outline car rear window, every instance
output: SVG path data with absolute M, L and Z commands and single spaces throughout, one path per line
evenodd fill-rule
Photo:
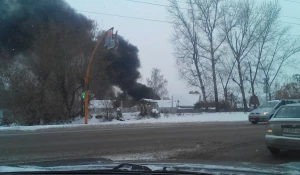
M 284 107 L 280 108 L 274 117 L 275 118 L 300 118 L 300 106 L 282 106 Z

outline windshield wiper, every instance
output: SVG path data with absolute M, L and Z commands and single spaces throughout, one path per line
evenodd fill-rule
M 153 171 L 148 167 L 143 165 L 133 164 L 127 163 L 123 163 L 119 165 L 112 169 L 115 171 L 121 170 L 122 171 L 130 171 L 128 170 L 133 171 L 149 171 L 147 172 Z M 127 167 L 131 167 L 130 169 Z
M 196 175 L 194 174 L 201 175 L 213 175 L 209 173 L 192 172 L 188 171 L 173 170 L 169 170 L 167 169 L 171 167 L 169 167 L 163 166 L 161 170 L 155 170 L 153 171 L 148 167 L 144 165 L 135 164 L 127 163 L 123 163 L 113 168 L 113 171 L 120 171 L 137 172 L 146 172 L 142 174 L 144 175 L 148 174 L 151 175 L 155 175 L 153 174 L 162 175 L 179 174 L 191 174 Z M 130 167 L 132 168 L 129 168 Z
M 97 174 L 114 175 L 118 174 L 129 175 L 175 175 L 173 174 L 180 175 L 213 175 L 210 173 L 206 173 L 194 171 L 188 171 L 182 170 L 181 171 L 179 167 L 159 166 L 158 165 L 159 169 L 157 170 L 153 170 L 147 166 L 138 164 L 127 163 L 123 163 L 111 169 L 82 170 L 64 171 L 33 171 L 15 172 L 3 173 L 6 174 L 10 174 L 14 175 L 21 174 L 43 174 L 47 175 L 52 174 Z M 2 174 L 1 172 L 0 175 Z

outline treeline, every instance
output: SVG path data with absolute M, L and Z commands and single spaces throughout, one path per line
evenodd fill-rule
M 274 98 L 275 90 L 275 84 L 279 82 L 280 75 L 284 75 L 284 70 L 289 66 L 297 65 L 296 54 L 300 53 L 300 42 L 299 37 L 290 35 L 290 27 L 285 25 L 279 20 L 281 8 L 278 1 L 268 1 L 240 0 L 236 1 L 228 0 L 189 0 L 184 4 L 180 4 L 175 0 L 170 0 L 170 6 L 167 10 L 172 18 L 174 29 L 172 42 L 175 47 L 174 56 L 176 60 L 179 73 L 181 78 L 191 87 L 198 88 L 201 95 L 201 100 L 206 109 L 210 106 L 209 101 L 214 101 L 214 106 L 218 112 L 222 104 L 218 101 L 230 102 L 231 96 L 238 97 L 235 103 L 241 103 L 247 112 L 249 106 L 247 102 L 251 96 L 258 95 L 262 93 L 263 88 L 268 91 L 268 99 Z
M 46 124 L 66 122 L 72 120 L 74 117 L 82 114 L 83 102 L 81 97 L 84 87 L 84 78 L 87 65 L 89 58 L 98 38 L 103 32 L 97 29 L 97 25 L 93 21 L 88 19 L 84 16 L 75 12 L 70 6 L 63 1 L 59 0 L 55 1 L 42 0 L 36 1 L 27 1 L 17 0 L 15 1 L 0 1 L 1 16 L 0 26 L 0 107 L 3 111 L 5 117 L 2 121 L 6 124 L 16 123 L 22 125 L 29 125 Z M 100 46 L 95 55 L 91 69 L 89 89 L 90 91 L 90 99 L 125 99 L 133 101 L 143 98 L 157 98 L 157 96 L 151 89 L 144 85 L 137 83 L 137 79 L 141 77 L 138 70 L 140 63 L 138 56 L 138 48 L 120 37 L 118 50 L 106 50 Z M 117 94 L 113 87 L 114 85 L 122 89 Z M 14 10 L 9 9 L 15 6 Z

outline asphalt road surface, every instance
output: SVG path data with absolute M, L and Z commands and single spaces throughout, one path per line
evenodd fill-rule
M 225 123 L 203 123 L 181 124 L 116 125 L 104 126 L 87 126 L 57 129 L 49 129 L 33 131 L 0 131 L 0 162 L 4 164 L 25 163 L 51 160 L 68 159 L 101 158 L 107 158 L 115 160 L 135 160 L 139 159 L 148 160 L 181 160 L 230 161 L 279 164 L 296 161 L 300 161 L 300 152 L 293 152 L 283 151 L 280 155 L 275 157 L 271 155 L 264 145 L 265 124 L 253 125 L 247 122 L 229 122 Z

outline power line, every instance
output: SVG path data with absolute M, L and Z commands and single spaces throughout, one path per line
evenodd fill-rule
M 125 0 L 128 1 L 138 3 L 150 5 L 160 6 L 165 7 L 171 7 L 168 5 L 159 4 L 153 3 L 145 2 L 133 0 Z
M 286 16 L 280 16 L 282 17 L 295 19 L 300 19 L 300 17 L 296 17 Z
M 97 12 L 93 12 L 81 10 L 76 10 L 76 11 L 88 13 L 102 15 L 111 16 L 125 18 L 132 19 L 141 20 L 155 22 L 165 23 L 170 24 L 174 24 L 173 22 L 160 20 L 146 18 L 142 18 L 127 16 L 113 14 L 103 13 Z M 293 23 L 280 21 L 279 22 L 291 24 L 300 25 L 300 24 L 296 23 Z M 300 35 L 291 35 L 294 36 L 300 36 Z
M 186 1 L 182 1 L 174 0 L 177 2 L 175 3 L 180 3 L 185 4 L 188 2 Z M 169 0 L 165 0 L 167 1 Z M 144 0 L 143 2 L 145 2 Z M 135 1 L 136 1 L 137 0 L 135 0 Z M 161 1 L 160 0 L 160 2 L 161 2 Z
M 283 0 L 286 1 L 296 3 L 300 3 L 299 1 L 289 0 Z
M 172 23 L 172 22 L 160 20 L 153 19 L 143 18 L 128 16 L 119 15 L 113 14 L 103 13 L 97 12 L 93 12 L 81 10 L 76 10 L 76 11 L 88 13 L 97 14 L 101 15 L 112 16 L 124 18 L 135 19 L 140 20 L 151 21 L 155 22 L 168 23 Z
M 288 22 L 280 21 L 278 22 L 284 23 L 297 25 L 300 25 L 300 23 L 296 23 Z
M 172 7 L 172 6 L 160 4 L 154 3 L 145 2 L 141 1 L 133 0 L 126 0 L 128 1 L 138 3 L 144 4 L 157 6 L 166 7 Z M 180 9 L 184 9 L 188 10 L 188 8 L 178 8 Z M 181 3 L 183 3 L 182 1 Z
M 154 3 L 145 2 L 141 1 L 133 0 L 125 0 L 128 1 L 136 3 L 140 3 L 149 5 L 153 5 L 163 7 L 172 7 L 172 6 L 160 4 Z M 281 16 L 283 17 L 296 19 L 300 19 L 299 17 L 285 16 Z M 297 2 L 298 1 L 286 0 L 285 1 Z M 188 8 L 178 8 L 180 9 L 184 9 L 188 10 Z M 176 1 L 179 3 L 185 3 L 187 2 L 182 2 Z M 300 3 L 299 1 L 298 3 Z
M 133 19 L 141 20 L 150 21 L 157 22 L 166 23 L 173 24 L 173 22 L 161 20 L 152 19 L 148 18 L 143 18 L 128 16 L 121 15 L 111 14 L 106 13 L 94 12 L 81 10 L 77 10 L 77 11 L 82 12 L 94 14 L 104 15 L 108 16 L 112 16 L 124 18 Z M 289 22 L 280 21 L 278 22 L 284 23 L 298 25 L 300 25 L 299 23 L 295 23 Z M 292 17 L 295 18 L 297 17 Z M 290 18 L 292 18 L 291 16 Z
M 185 3 L 186 5 L 187 2 L 180 1 L 176 0 L 177 3 Z
M 141 1 L 133 0 L 126 0 L 129 1 L 137 3 L 147 4 L 148 5 L 152 5 L 164 7 L 172 7 L 172 6 L 160 4 L 154 3 L 145 2 Z M 284 1 L 296 3 L 300 3 L 299 1 L 291 0 L 284 0 Z M 185 3 L 186 5 L 186 2 L 175 1 L 178 3 Z M 187 8 L 179 8 L 182 9 L 186 9 L 189 10 Z

